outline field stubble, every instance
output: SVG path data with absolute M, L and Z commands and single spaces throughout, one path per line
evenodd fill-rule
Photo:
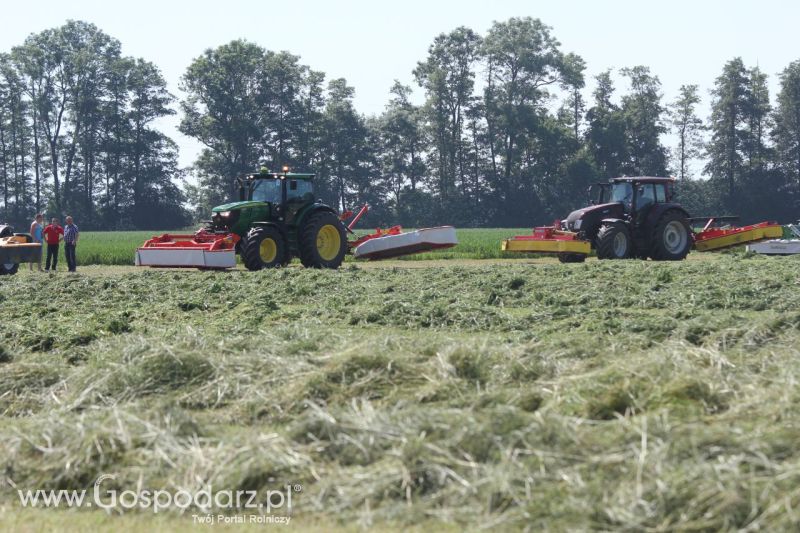
M 635 261 L 521 265 L 462 265 L 453 260 L 435 268 L 363 268 L 354 264 L 333 272 L 292 268 L 262 272 L 90 271 L 91 275 L 47 276 L 26 273 L 0 281 L 0 413 L 0 455 L 5 473 L 0 487 L 63 488 L 89 488 L 100 473 L 116 473 L 118 486 L 178 487 L 196 491 L 207 483 L 231 490 L 299 482 L 305 489 L 295 502 L 295 514 L 368 525 L 449 522 L 469 527 L 645 529 L 786 529 L 797 527 L 800 502 L 800 421 L 797 383 L 800 376 L 800 282 L 797 259 L 732 255 L 669 264 Z

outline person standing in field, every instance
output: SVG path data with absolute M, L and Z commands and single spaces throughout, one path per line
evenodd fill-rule
M 65 220 L 66 222 L 63 235 L 65 246 L 65 254 L 69 272 L 76 272 L 76 248 L 79 236 L 79 228 L 75 225 L 71 216 L 67 216 Z
M 59 243 L 64 233 L 63 228 L 58 223 L 58 219 L 54 217 L 49 225 L 45 227 L 43 233 L 47 246 L 47 253 L 45 265 L 45 271 L 50 271 L 51 260 L 52 258 L 52 268 L 55 272 L 58 259 Z
M 33 242 L 41 244 L 43 243 L 43 216 L 41 213 L 37 213 L 30 227 L 30 234 L 33 238 Z M 42 258 L 41 254 L 40 254 L 37 266 L 39 271 L 43 270 L 42 269 Z M 33 269 L 33 263 L 29 263 L 29 267 L 32 272 Z

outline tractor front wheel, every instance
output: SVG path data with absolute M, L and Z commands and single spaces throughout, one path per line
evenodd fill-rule
M 650 255 L 653 260 L 671 261 L 682 260 L 688 255 L 692 245 L 691 230 L 687 219 L 682 213 L 672 210 L 664 214 L 656 225 L 652 234 Z
M 12 275 L 16 274 L 19 268 L 19 263 L 7 263 L 5 264 L 0 264 L 0 275 Z
M 242 257 L 245 265 L 250 271 L 260 270 L 266 268 L 273 268 L 284 265 L 286 254 L 286 242 L 281 233 L 277 228 L 268 226 L 259 226 L 250 230 L 242 248 Z
M 632 241 L 629 230 L 624 223 L 617 222 L 602 225 L 598 233 L 596 243 L 598 259 L 625 259 L 631 257 L 632 247 Z
M 324 211 L 311 216 L 304 226 L 300 240 L 300 258 L 303 265 L 308 268 L 326 268 L 335 269 L 340 266 L 347 251 L 347 239 L 344 226 L 338 217 L 330 212 Z

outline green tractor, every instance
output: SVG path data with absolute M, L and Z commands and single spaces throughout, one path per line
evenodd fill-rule
M 340 266 L 348 249 L 346 228 L 334 209 L 324 204 L 315 197 L 313 182 L 314 174 L 285 172 L 274 173 L 263 169 L 258 173 L 250 174 L 238 179 L 239 201 L 218 206 L 212 209 L 212 218 L 206 230 L 215 233 L 234 233 L 240 237 L 236 250 L 249 270 L 257 270 L 287 265 L 295 257 L 299 257 L 304 267 L 336 269 Z

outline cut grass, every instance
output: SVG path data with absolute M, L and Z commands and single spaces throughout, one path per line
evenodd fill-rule
M 99 474 L 115 473 L 117 486 L 197 490 L 209 483 L 218 490 L 267 489 L 293 482 L 304 487 L 293 508 L 299 524 L 430 529 L 444 523 L 454 528 L 675 530 L 796 529 L 800 522 L 800 458 L 795 445 L 800 437 L 800 348 L 800 282 L 797 258 L 765 258 L 734 254 L 673 263 L 638 261 L 483 265 L 449 261 L 423 268 L 365 268 L 353 264 L 334 272 L 295 268 L 258 272 L 141 271 L 86 269 L 89 275 L 49 276 L 26 273 L 0 279 L 0 353 L 0 463 L 6 473 L 0 482 L 7 511 L 48 521 L 57 511 L 20 511 L 11 482 L 22 488 L 90 488 Z M 92 524 L 94 513 L 80 513 L 73 523 Z

